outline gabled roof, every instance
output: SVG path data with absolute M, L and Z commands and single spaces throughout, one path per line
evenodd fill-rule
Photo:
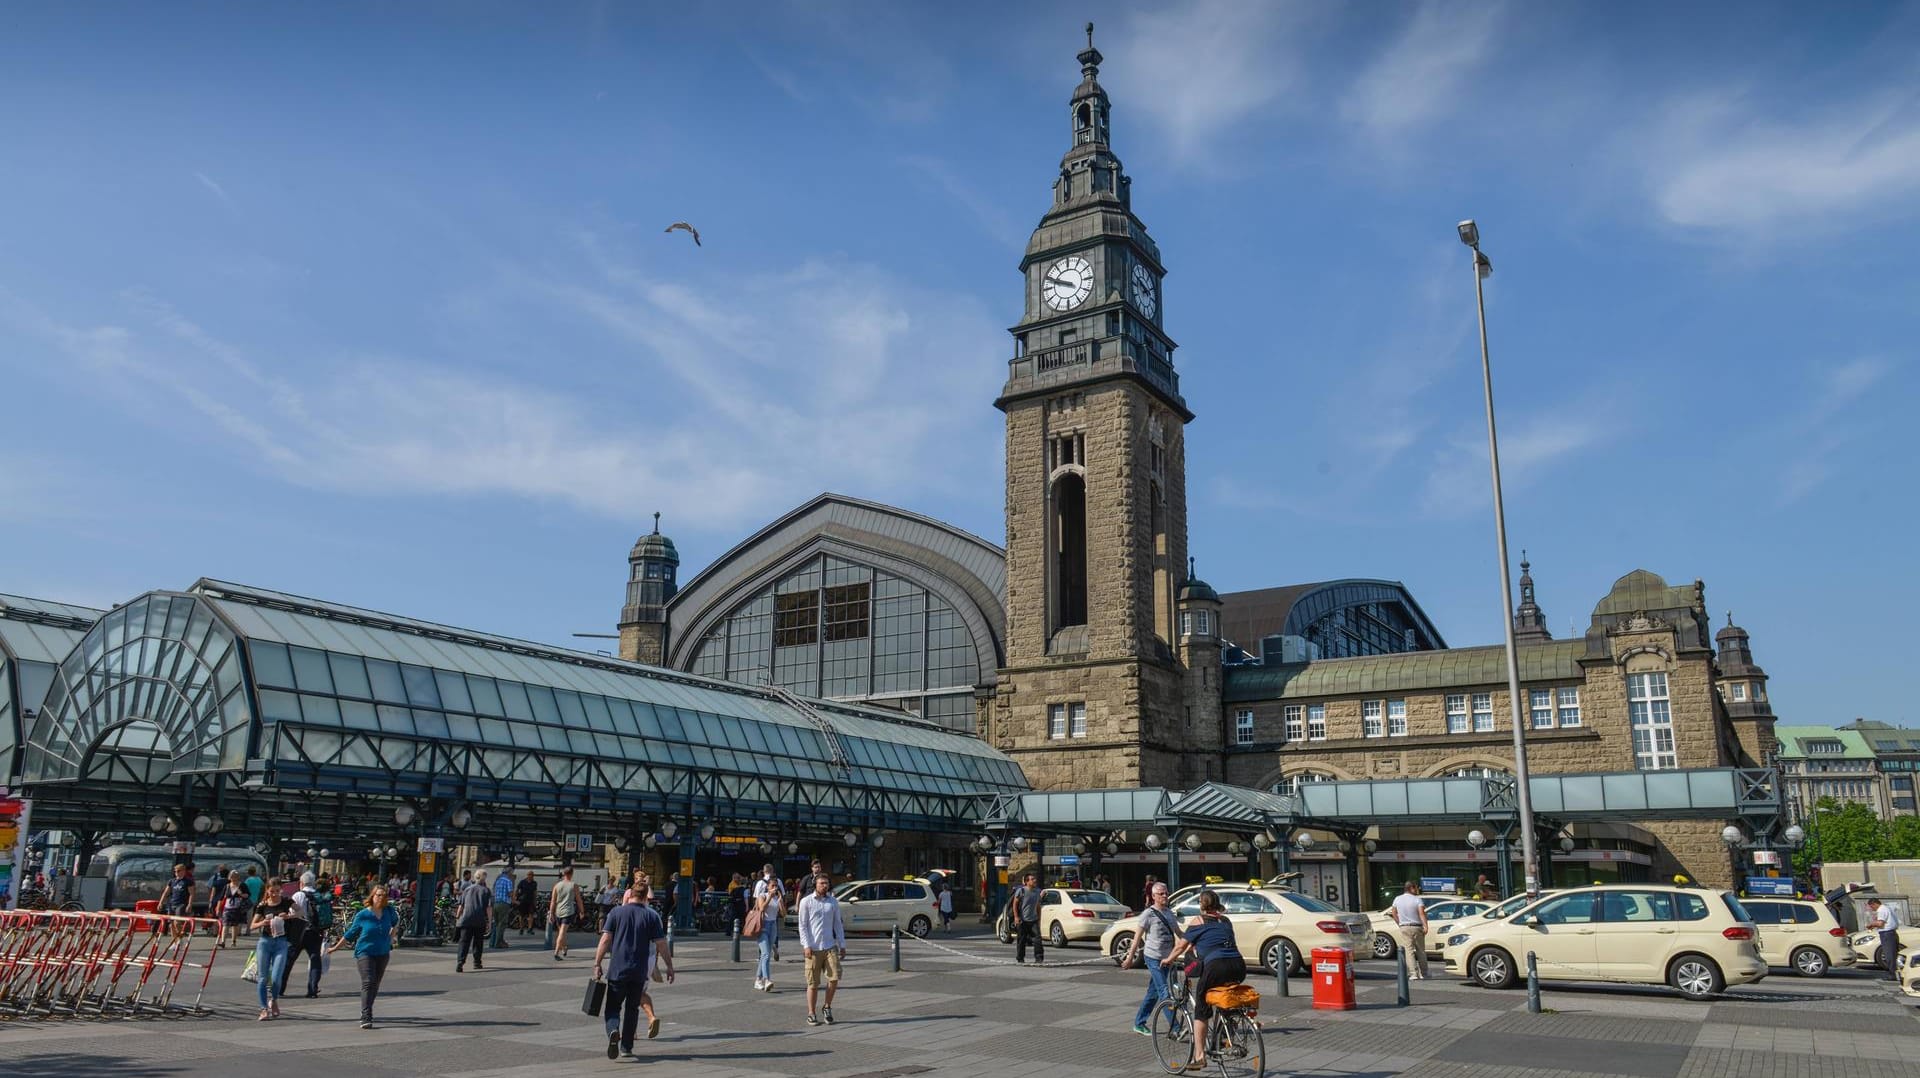
M 1781 755 L 1790 758 L 1849 759 L 1873 759 L 1876 753 L 1859 731 L 1820 726 L 1793 726 L 1776 724 L 1773 731 L 1780 744 Z M 1842 751 L 1838 753 L 1827 752 L 1815 754 L 1807 751 L 1806 743 L 1812 740 L 1832 740 L 1841 742 Z
M 0 655 L 22 661 L 56 664 L 63 660 L 91 624 L 107 611 L 98 609 L 0 593 Z

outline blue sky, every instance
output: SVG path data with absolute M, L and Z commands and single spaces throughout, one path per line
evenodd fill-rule
M 1403 579 L 1455 645 L 1498 640 L 1499 622 L 1469 264 L 1453 222 L 1474 215 L 1496 269 L 1487 291 L 1514 546 L 1530 550 L 1551 627 L 1561 636 L 1629 569 L 1707 580 L 1709 605 L 1747 626 L 1787 721 L 1919 720 L 1895 666 L 1914 637 L 1915 343 L 1920 315 L 1920 10 L 1908 7 L 1435 4 L 906 5 L 457 5 L 16 5 L 0 43 L 0 590 L 99 604 L 212 575 L 560 643 L 573 631 L 612 631 L 629 545 L 658 509 L 691 570 L 821 489 L 890 501 L 1002 538 L 999 388 L 1020 303 L 1018 261 L 1063 150 L 1083 20 L 1096 17 L 1117 149 L 1170 270 L 1164 297 L 1189 406 L 1190 533 L 1203 575 L 1222 591 L 1350 575 Z M 682 218 L 701 228 L 704 247 L 660 230 Z

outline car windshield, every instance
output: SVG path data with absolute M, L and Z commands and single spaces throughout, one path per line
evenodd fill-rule
M 1339 913 L 1344 912 L 1337 907 L 1314 897 L 1291 892 L 1279 892 L 1285 900 L 1309 912 L 1316 913 Z
M 1489 919 L 1495 919 L 1505 917 L 1538 900 L 1546 895 L 1544 891 L 1541 895 L 1517 895 L 1486 911 L 1483 916 Z
M 1119 905 L 1117 901 L 1105 892 L 1095 891 L 1076 890 L 1067 892 L 1071 902 L 1099 905 Z

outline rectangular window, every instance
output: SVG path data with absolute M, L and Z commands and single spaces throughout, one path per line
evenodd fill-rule
M 1406 703 L 1404 699 L 1387 700 L 1388 722 L 1388 733 L 1390 737 L 1402 737 L 1407 735 L 1408 729 Z
M 1283 710 L 1284 728 L 1284 739 L 1289 742 L 1297 742 L 1305 739 L 1304 713 L 1304 707 L 1300 705 L 1285 705 Z
M 1072 738 L 1083 738 L 1087 736 L 1087 711 L 1085 702 L 1076 702 L 1068 705 L 1070 729 L 1069 733 Z
M 1530 726 L 1535 729 L 1552 729 L 1555 724 L 1552 691 L 1536 689 L 1529 692 L 1530 704 Z
M 1468 733 L 1469 725 L 1466 696 L 1462 694 L 1448 694 L 1445 701 L 1447 733 Z
M 1383 702 L 1378 700 L 1366 700 L 1362 704 L 1363 736 L 1369 738 L 1384 736 L 1385 730 L 1383 715 Z
M 1323 704 L 1308 705 L 1307 712 L 1307 736 L 1309 740 L 1326 740 L 1327 734 L 1325 708 Z
M 1477 732 L 1490 732 L 1495 729 L 1493 715 L 1491 693 L 1475 693 L 1473 697 L 1473 729 Z
M 1576 686 L 1564 686 L 1557 689 L 1558 701 L 1558 715 L 1559 725 L 1564 728 L 1577 727 L 1582 725 L 1580 706 L 1580 689 Z
M 816 644 L 819 608 L 819 592 L 811 590 L 775 596 L 775 646 L 781 647 Z
M 1065 704 L 1051 704 L 1048 709 L 1049 722 L 1048 727 L 1048 739 L 1064 739 L 1067 735 L 1067 709 Z
M 1629 674 L 1628 679 L 1629 712 L 1637 768 L 1645 771 L 1678 768 L 1677 755 L 1670 706 L 1667 675 L 1662 672 Z
M 825 632 L 827 641 L 863 639 L 869 636 L 869 611 L 870 585 L 867 581 L 825 588 Z
M 1211 635 L 1211 624 L 1210 611 L 1202 609 L 1192 612 L 1194 620 L 1194 630 L 1199 636 Z
M 1728 696 L 1731 701 L 1742 702 L 1746 700 L 1746 685 L 1742 682 L 1734 682 L 1729 685 L 1728 690 Z
M 1241 710 L 1236 715 L 1236 745 L 1248 745 L 1254 742 L 1254 712 L 1250 710 Z

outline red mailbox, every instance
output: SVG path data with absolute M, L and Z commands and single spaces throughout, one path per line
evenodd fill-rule
M 1313 1009 L 1349 1010 L 1356 1008 L 1352 966 L 1352 950 L 1345 948 L 1315 948 L 1311 953 Z

